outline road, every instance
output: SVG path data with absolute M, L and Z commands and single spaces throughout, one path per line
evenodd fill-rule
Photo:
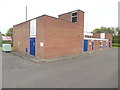
M 19 57 L 9 53 L 2 53 L 2 80 L 2 87 L 5 88 L 117 88 L 118 86 L 118 50 L 117 48 L 114 48 L 106 50 L 95 52 L 97 53 L 86 54 L 72 58 L 68 60 L 62 60 L 54 62 L 48 63 L 43 62 L 37 63 L 27 60 L 25 60 Z

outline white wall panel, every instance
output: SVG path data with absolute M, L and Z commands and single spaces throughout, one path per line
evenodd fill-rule
M 105 39 L 105 33 L 101 33 L 100 36 L 100 38 Z
M 30 38 L 32 36 L 36 36 L 36 19 L 32 20 L 30 22 Z

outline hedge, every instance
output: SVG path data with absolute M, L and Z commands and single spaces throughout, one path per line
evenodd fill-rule
M 120 43 L 120 36 L 113 36 L 113 38 L 112 42 L 115 43 Z
M 13 42 L 10 42 L 2 41 L 2 44 L 11 44 L 12 48 L 13 46 Z

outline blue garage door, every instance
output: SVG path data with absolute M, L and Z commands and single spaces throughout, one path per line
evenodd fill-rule
M 94 50 L 94 41 L 92 41 L 92 50 Z
M 88 50 L 88 40 L 84 40 L 84 52 L 87 52 Z
M 30 54 L 35 56 L 36 50 L 35 51 L 36 47 L 36 39 L 34 38 L 30 38 Z

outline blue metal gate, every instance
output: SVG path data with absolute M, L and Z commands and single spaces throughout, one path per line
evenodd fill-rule
M 87 52 L 88 50 L 88 40 L 84 40 L 84 52 Z
M 100 49 L 104 48 L 103 47 L 103 41 L 100 41 Z
M 92 50 L 94 50 L 94 41 L 92 41 Z
M 109 42 L 105 42 L 108 44 L 106 44 L 106 48 L 109 48 Z
M 35 51 L 36 47 L 36 39 L 34 38 L 30 38 L 30 54 L 35 56 L 36 52 L 36 49 Z

